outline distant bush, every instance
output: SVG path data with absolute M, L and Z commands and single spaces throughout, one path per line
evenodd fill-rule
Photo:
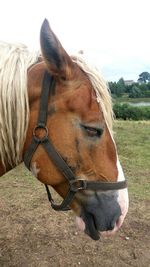
M 116 103 L 118 104 L 114 104 L 113 108 L 115 116 L 117 119 L 130 120 L 150 120 L 150 106 L 143 107 L 143 106 L 138 107 L 132 106 L 128 104 L 120 104 Z

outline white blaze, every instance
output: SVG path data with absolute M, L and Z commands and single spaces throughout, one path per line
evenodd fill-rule
M 119 229 L 120 227 L 121 226 L 128 211 L 129 203 L 128 192 L 127 188 L 123 189 L 122 189 L 118 191 L 118 200 L 121 210 L 122 214 L 119 219 L 118 224 Z M 125 180 L 124 174 L 119 160 L 117 157 L 117 165 L 118 173 L 118 177 L 117 181 L 121 181 Z

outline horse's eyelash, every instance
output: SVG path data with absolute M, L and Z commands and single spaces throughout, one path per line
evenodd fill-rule
M 101 128 L 97 128 L 85 125 L 81 124 L 81 127 L 86 131 L 89 136 L 93 137 L 97 136 L 95 137 L 100 137 L 102 135 L 103 131 L 103 129 Z

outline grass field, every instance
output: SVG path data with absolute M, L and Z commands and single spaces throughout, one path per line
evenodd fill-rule
M 118 151 L 119 156 L 120 154 L 120 159 L 124 168 L 125 173 L 128 179 L 129 186 L 129 190 L 131 194 L 139 198 L 146 199 L 150 199 L 150 121 L 139 121 L 135 122 L 131 121 L 116 121 L 114 130 L 115 132 L 115 137 L 117 145 Z

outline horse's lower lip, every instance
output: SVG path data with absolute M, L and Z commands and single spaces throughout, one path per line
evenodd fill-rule
M 100 236 L 99 231 L 96 229 L 93 216 L 91 214 L 87 214 L 89 215 L 86 215 L 86 224 L 84 221 L 81 217 L 76 217 L 76 223 L 78 227 L 81 231 L 83 231 L 88 235 L 94 240 L 99 240 Z
M 85 227 L 85 233 L 89 235 L 93 240 L 98 240 L 100 239 L 100 235 L 98 230 L 97 230 L 95 222 L 94 217 L 91 213 L 86 213 L 85 217 L 84 215 Z
M 85 232 L 87 234 L 94 240 L 99 240 L 100 238 L 100 234 L 98 230 L 94 227 L 91 225 L 89 226 L 91 227 L 86 227 Z

